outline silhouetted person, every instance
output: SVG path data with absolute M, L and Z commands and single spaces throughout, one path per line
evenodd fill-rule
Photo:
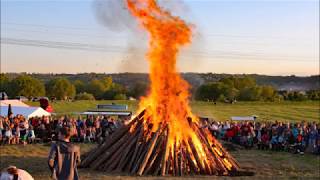
M 59 129 L 58 138 L 59 138 L 57 142 L 56 143 L 52 143 L 51 148 L 48 159 L 48 163 L 49 167 L 52 172 L 52 177 L 53 179 L 62 180 L 78 180 L 79 178 L 77 168 L 77 166 L 80 162 L 80 147 L 72 144 L 70 141 L 71 134 L 72 130 L 68 127 L 62 127 Z

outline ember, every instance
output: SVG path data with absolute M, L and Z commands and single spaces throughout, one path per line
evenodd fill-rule
M 178 176 L 199 174 L 208 175 L 229 175 L 239 169 L 237 162 L 230 156 L 207 130 L 199 127 L 199 119 L 193 115 L 189 106 L 189 86 L 187 82 L 181 78 L 176 69 L 176 61 L 179 48 L 184 45 L 190 43 L 192 34 L 191 29 L 185 22 L 178 17 L 173 16 L 167 11 L 160 8 L 155 0 L 127 0 L 127 6 L 132 15 L 138 19 L 143 28 L 148 31 L 150 39 L 147 57 L 150 63 L 150 74 L 151 86 L 149 95 L 141 100 L 139 114 L 131 120 L 129 124 L 123 127 L 106 139 L 104 143 L 92 151 L 83 161 L 81 166 L 109 172 L 122 172 L 140 175 L 169 175 Z

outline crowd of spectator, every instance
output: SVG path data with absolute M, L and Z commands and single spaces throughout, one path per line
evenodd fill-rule
M 20 115 L 15 116 L 11 115 L 8 117 L 0 117 L 0 144 L 24 144 L 42 142 L 46 143 L 56 139 L 60 127 L 67 126 L 74 130 L 72 138 L 73 142 L 100 142 L 107 136 L 113 133 L 115 130 L 117 128 L 127 121 L 130 117 L 116 119 L 112 117 L 108 116 L 96 116 L 90 115 L 83 118 L 80 116 L 76 118 L 64 116 L 58 117 L 50 117 L 44 116 L 40 118 L 33 118 L 27 119 Z
M 255 148 L 263 150 L 286 151 L 294 153 L 298 153 L 302 154 L 306 151 L 311 153 L 320 154 L 320 125 L 315 122 L 311 123 L 305 122 L 294 123 L 272 122 L 262 122 L 246 121 L 228 122 L 230 121 L 220 122 L 214 121 L 210 123 L 207 120 L 203 125 L 204 128 L 208 128 L 211 132 L 216 138 L 220 139 L 244 146 L 246 148 Z
M 216 138 L 244 146 L 246 148 L 255 148 L 263 150 L 286 151 L 303 154 L 306 151 L 313 153 L 320 154 L 320 124 L 307 122 L 296 123 L 241 121 L 229 121 L 219 122 L 215 121 L 211 122 L 207 121 L 203 121 L 202 127 L 209 129 Z M 128 122 L 129 117 L 115 119 L 114 117 L 106 116 L 97 116 L 89 115 L 85 117 L 78 116 L 78 118 L 63 116 L 58 117 L 56 116 L 26 119 L 22 115 L 10 116 L 8 117 L 0 117 L 0 144 L 25 144 L 42 142 L 46 143 L 56 139 L 59 128 L 65 126 L 71 127 L 74 131 L 71 140 L 74 142 L 96 142 L 101 143 L 105 137 L 111 134 L 120 126 Z

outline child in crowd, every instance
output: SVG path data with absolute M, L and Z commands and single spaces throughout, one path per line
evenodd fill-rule
M 284 140 L 284 131 L 282 131 L 282 132 L 278 137 L 278 150 L 284 150 L 285 141 Z
M 18 124 L 15 128 L 12 128 L 16 131 L 12 131 L 13 137 L 13 142 L 14 140 L 13 144 L 20 144 L 20 128 Z
M 2 139 L 2 135 L 4 132 L 4 118 L 0 117 L 0 139 L 1 137 L 0 141 L 0 143 Z
M 34 143 L 36 136 L 35 138 L 35 134 L 34 131 L 33 126 L 29 126 L 27 138 L 28 138 L 28 143 Z
M 12 133 L 11 128 L 7 126 L 5 130 L 5 140 L 7 144 L 11 144 L 12 142 Z
M 296 153 L 304 154 L 304 149 L 305 145 L 304 138 L 302 134 L 303 133 L 302 130 L 300 130 L 297 136 L 296 141 L 296 146 L 297 144 L 296 149 Z
M 0 146 L 2 144 L 3 140 L 3 135 L 1 134 L 3 134 L 1 129 L 0 134 Z
M 261 138 L 261 147 L 260 147 L 262 150 L 267 149 L 265 150 L 269 149 L 269 132 L 267 132 L 263 134 Z

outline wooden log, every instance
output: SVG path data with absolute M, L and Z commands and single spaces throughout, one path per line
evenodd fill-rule
M 203 151 L 205 151 L 206 157 L 205 161 L 203 161 L 205 169 L 206 169 L 206 173 L 211 175 L 212 173 L 213 175 L 214 169 L 215 168 L 212 168 L 211 164 L 208 164 L 208 162 L 214 162 L 214 156 L 213 158 L 212 154 L 209 149 L 211 148 L 210 144 L 209 143 L 205 137 L 200 131 L 200 128 L 198 128 L 194 126 L 194 128 L 193 128 L 200 140 L 203 146 Z M 193 124 L 195 125 L 194 122 Z
M 151 140 L 147 141 L 146 144 L 145 142 L 141 148 L 141 153 L 139 153 L 138 158 L 138 159 L 134 164 L 134 166 L 132 170 L 131 169 L 131 174 L 137 174 L 137 172 L 139 169 L 140 165 L 142 162 L 145 156 L 148 151 L 148 147 L 151 142 L 149 141 Z
M 233 158 L 234 157 L 230 155 L 222 146 L 211 134 L 208 129 L 200 129 L 200 132 L 204 135 L 210 136 L 210 139 L 214 140 L 213 141 L 212 143 L 222 151 L 226 157 L 230 162 L 233 166 L 234 170 L 239 170 L 240 168 L 240 166 L 238 162 Z M 209 141 L 209 138 L 206 139 Z
M 89 153 L 89 154 L 86 158 L 82 160 L 81 165 L 83 167 L 87 167 L 95 160 L 104 152 L 109 148 L 123 136 L 125 135 L 133 124 L 137 121 L 144 115 L 145 111 L 144 109 L 139 115 L 134 118 L 130 123 L 115 131 L 113 134 L 106 138 L 105 142 L 93 151 Z
M 135 131 L 128 139 L 126 143 L 123 143 L 121 147 L 114 153 L 110 159 L 106 162 L 107 168 L 104 169 L 107 171 L 112 171 L 119 163 L 121 159 L 126 157 L 126 155 L 130 149 L 132 145 L 137 141 L 134 140 L 138 138 L 137 137 L 140 131 L 139 127 L 138 126 L 138 130 Z
M 152 166 L 158 157 L 159 152 L 155 153 L 157 154 L 153 154 L 155 155 L 150 157 L 152 158 L 148 161 L 150 161 L 148 164 L 148 166 L 146 166 L 143 172 L 144 176 L 145 175 L 149 173 L 151 168 L 152 168 Z
M 160 151 L 162 151 L 162 146 L 164 142 L 164 131 L 166 130 L 163 130 L 159 136 L 153 151 L 151 155 L 151 159 L 147 165 L 146 164 L 145 170 L 143 174 L 148 174 L 152 168 L 156 160 L 159 159 L 160 154 L 161 155 Z
M 165 151 L 160 151 L 155 163 L 154 164 L 146 174 L 150 174 L 151 176 L 151 174 L 155 176 L 160 175 L 161 167 L 162 155 L 164 152 Z M 154 173 L 151 173 L 152 172 Z
M 132 174 L 136 173 L 140 165 L 140 164 L 144 157 L 150 142 L 150 138 L 149 137 L 153 136 L 154 133 L 151 131 L 153 124 L 147 122 L 146 124 L 145 122 L 145 129 L 146 127 L 144 134 L 142 136 L 141 143 L 138 145 L 140 145 L 136 154 L 136 157 L 133 159 L 132 160 L 130 168 L 131 170 L 131 174 Z
M 175 141 L 174 146 L 174 152 L 173 150 L 174 156 L 173 160 L 174 164 L 175 176 L 179 176 L 180 175 L 179 170 L 180 172 L 179 164 L 178 149 L 177 145 L 177 141 Z
M 131 131 L 126 133 L 130 136 L 128 136 L 127 140 L 125 140 L 123 144 L 113 153 L 111 158 L 107 160 L 104 164 L 104 166 L 103 170 L 107 171 L 111 171 L 114 167 L 120 160 L 121 159 L 121 155 L 128 146 L 134 139 L 137 135 L 139 130 L 140 125 L 142 124 L 141 122 L 137 122 L 137 124 L 132 125 L 130 129 L 130 130 Z
M 179 166 L 180 176 L 184 176 L 185 172 L 184 173 L 185 169 L 185 163 L 186 159 L 185 161 L 184 157 L 182 144 L 180 144 L 179 160 Z
M 93 151 L 81 162 L 81 166 L 83 167 L 87 167 L 105 151 L 115 142 L 121 138 L 121 137 L 125 135 L 125 134 L 129 129 L 129 127 L 125 127 L 121 129 L 120 129 L 110 136 L 100 147 Z
M 188 143 L 191 149 L 197 163 L 199 168 L 200 168 L 200 172 L 201 174 L 205 174 L 205 168 L 201 159 L 198 153 L 196 148 L 195 147 L 191 138 L 189 138 Z
M 145 168 L 154 149 L 156 143 L 158 139 L 159 135 L 161 131 L 161 125 L 159 125 L 159 127 L 157 131 L 153 136 L 147 150 L 145 157 L 144 157 L 141 165 L 139 169 L 138 170 L 137 174 L 141 176 L 142 175 Z
M 190 173 L 193 174 L 193 173 L 195 174 L 199 174 L 199 170 L 196 164 L 193 160 L 191 156 L 192 152 L 186 151 L 185 156 L 186 154 L 186 158 L 188 161 L 189 166 L 190 170 Z
M 224 150 L 219 149 L 220 153 L 220 154 L 217 153 L 210 144 L 210 143 L 207 137 L 206 139 L 205 133 L 202 128 L 196 127 L 198 126 L 194 123 L 192 123 L 192 127 L 197 134 L 203 145 L 206 145 L 207 148 L 205 148 L 205 150 L 208 149 L 211 153 L 207 153 L 209 157 L 209 154 L 213 153 L 214 154 L 213 158 L 216 163 L 215 163 L 218 167 L 215 169 L 219 169 L 220 173 L 220 175 L 222 171 L 223 173 L 228 171 L 225 166 L 224 161 L 223 163 L 223 158 L 225 158 L 224 154 Z M 212 170 L 208 168 L 210 167 L 205 165 L 206 169 L 211 171 L 207 173 L 213 173 L 213 170 Z M 215 144 L 219 144 L 220 146 L 219 142 L 215 141 L 213 142 L 211 142 L 214 147 Z M 210 134 L 207 135 L 210 136 Z
M 146 148 L 146 144 L 145 143 L 147 142 L 143 142 L 139 144 L 138 150 L 135 156 L 136 157 L 132 159 L 130 163 L 130 168 L 129 166 L 130 171 L 128 171 L 132 174 L 135 173 L 135 170 L 134 170 L 136 166 L 137 165 L 142 153 L 144 152 L 142 151 Z
M 176 176 L 175 171 L 175 165 L 174 160 L 175 162 L 174 157 L 174 147 L 171 148 L 170 159 L 169 157 L 170 163 L 170 171 L 171 175 Z
M 168 151 L 169 145 L 169 133 L 170 131 L 168 125 L 165 132 L 165 141 L 164 152 L 162 156 L 161 167 L 161 173 L 160 171 L 161 176 L 164 176 L 166 173 L 166 165 L 168 157 L 169 149 Z
M 134 151 L 133 146 L 137 144 L 141 135 L 142 133 L 143 135 L 143 126 L 141 123 L 141 126 L 139 128 L 139 133 L 138 133 L 136 138 L 129 143 L 128 147 L 125 148 L 125 152 L 120 156 L 122 156 L 118 165 L 116 169 L 116 172 L 120 172 L 126 165 L 127 160 L 130 158 L 132 158 L 132 156 L 129 156 L 130 152 L 133 152 Z
M 172 160 L 171 162 L 172 156 L 172 147 L 170 147 L 169 150 L 169 155 L 167 161 L 166 168 L 166 172 L 165 173 L 167 176 L 170 172 L 171 174 L 172 169 L 170 168 L 172 168 L 171 164 Z
M 126 142 L 130 135 L 129 133 L 128 133 L 124 136 L 117 142 L 105 152 L 95 161 L 91 164 L 91 167 L 94 169 L 98 169 L 98 167 L 114 153 L 124 142 Z
M 141 128 L 142 128 L 139 134 L 139 137 L 137 142 L 132 156 L 129 163 L 126 165 L 125 172 L 130 172 L 132 169 L 133 168 L 133 164 L 141 148 L 143 139 L 144 131 L 144 129 L 145 123 L 143 123 Z
M 159 144 L 158 151 L 159 149 L 159 154 L 156 161 L 153 166 L 152 168 L 154 172 L 153 171 L 153 175 L 161 175 L 162 164 L 162 160 L 165 153 L 165 147 L 167 143 L 167 129 L 165 129 L 163 133 L 161 138 L 162 140 L 161 144 Z
M 219 142 L 215 141 L 211 143 L 213 144 L 211 145 L 208 143 L 208 148 L 213 155 L 214 153 L 214 157 L 217 167 L 218 165 L 219 172 L 217 173 L 222 174 L 227 173 L 230 171 L 225 164 L 224 160 L 223 160 L 225 157 L 232 166 L 231 170 L 234 171 L 238 170 L 238 166 L 237 165 L 233 160 L 232 156 L 230 156 L 226 153 L 228 152 L 224 150 Z M 203 134 L 204 134 L 203 130 L 202 133 L 200 128 L 199 132 Z M 221 153 L 217 153 L 218 150 Z M 206 140 L 208 141 L 208 139 Z
M 144 157 L 148 150 L 149 144 L 151 143 L 151 139 L 148 137 L 153 137 L 153 136 L 155 133 L 151 131 L 153 125 L 149 123 L 147 124 L 146 124 L 148 129 L 147 130 L 145 134 L 143 136 L 143 140 L 139 150 L 137 154 L 137 158 L 134 162 L 133 164 L 134 164 L 132 171 L 131 169 L 131 174 L 136 174 L 139 168 L 141 163 L 142 163 Z

